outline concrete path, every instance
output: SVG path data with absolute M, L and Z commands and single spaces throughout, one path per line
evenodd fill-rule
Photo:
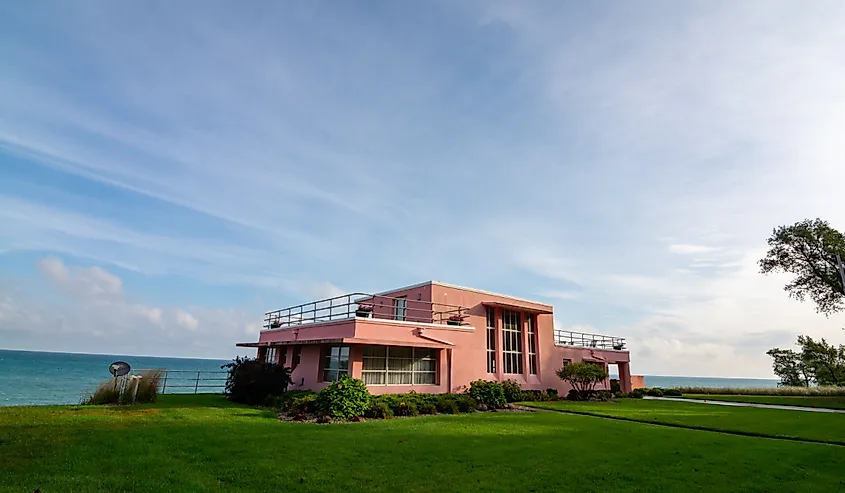
M 740 407 L 749 407 L 775 409 L 783 410 L 816 412 L 827 413 L 837 413 L 844 414 L 845 410 L 841 409 L 816 408 L 812 407 L 766 404 L 742 402 L 734 402 L 715 400 L 694 399 L 682 398 L 644 396 L 643 399 L 681 402 L 707 404 Z

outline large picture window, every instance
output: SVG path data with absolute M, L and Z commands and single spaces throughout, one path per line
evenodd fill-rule
M 529 314 L 526 319 L 528 343 L 528 350 L 529 372 L 531 374 L 537 374 L 537 348 L 535 319 L 534 315 Z
M 495 309 L 492 307 L 487 307 L 486 312 L 486 317 L 487 321 L 486 325 L 487 343 L 487 373 L 496 373 L 496 328 Z
M 366 385 L 430 385 L 436 384 L 436 375 L 437 365 L 436 350 L 424 348 L 378 346 L 366 346 L 363 351 L 363 358 L 362 379 Z
M 338 379 L 340 375 L 349 374 L 349 347 L 341 346 L 333 346 L 326 349 L 323 363 L 322 374 L 323 381 L 333 381 Z
M 503 372 L 506 374 L 519 374 L 523 373 L 522 357 L 521 320 L 520 313 L 504 309 L 502 317 L 502 336 Z

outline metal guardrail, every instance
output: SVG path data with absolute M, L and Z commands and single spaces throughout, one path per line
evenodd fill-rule
M 351 293 L 335 297 L 302 304 L 283 309 L 265 312 L 263 329 L 280 329 L 312 323 L 318 323 L 357 317 L 408 321 L 418 323 L 431 323 L 448 324 L 453 317 L 459 319 L 465 315 L 467 308 L 461 306 L 411 299 L 404 297 L 391 297 L 361 293 Z
M 597 334 L 593 334 L 559 330 L 555 330 L 554 335 L 554 339 L 555 345 L 573 346 L 580 347 L 604 349 L 624 350 L 626 347 L 626 342 L 625 338 Z
M 134 374 L 149 371 L 162 371 L 164 374 L 160 381 L 160 388 L 159 392 L 162 394 L 168 393 L 172 394 L 185 393 L 223 393 L 229 371 L 223 370 L 172 370 L 160 369 L 156 370 L 144 369 L 140 370 L 132 370 Z

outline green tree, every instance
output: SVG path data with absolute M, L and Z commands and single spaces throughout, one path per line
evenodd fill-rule
M 845 386 L 845 345 L 835 346 L 827 343 L 824 338 L 818 341 L 813 340 L 810 336 L 798 336 L 798 344 L 802 349 L 802 359 L 806 365 L 810 368 L 814 375 L 815 381 L 820 385 L 824 385 Z
M 581 399 L 587 399 L 595 390 L 596 385 L 608 378 L 608 373 L 604 366 L 592 363 L 585 362 L 569 363 L 556 372 L 560 379 L 570 384 L 578 393 Z
M 845 259 L 845 235 L 830 227 L 828 223 L 820 219 L 807 219 L 788 226 L 781 226 L 773 230 L 772 236 L 767 240 L 769 249 L 765 257 L 758 262 L 763 274 L 783 272 L 795 275 L 794 279 L 784 287 L 789 296 L 802 302 L 808 297 L 815 303 L 817 312 L 827 315 L 845 310 L 845 288 L 838 266 L 837 253 Z
M 800 352 L 775 348 L 768 350 L 767 354 L 773 358 L 773 372 L 781 378 L 780 384 L 787 386 L 807 386 L 811 383 L 821 385 L 845 386 L 845 345 L 835 346 L 826 342 L 824 338 L 818 341 L 809 336 L 799 335 L 797 339 L 797 344 L 800 348 Z
M 765 353 L 773 358 L 773 372 L 781 379 L 780 386 L 800 386 L 807 387 L 814 379 L 809 372 L 809 368 L 804 362 L 801 354 L 789 349 L 785 350 L 778 348 L 773 348 Z

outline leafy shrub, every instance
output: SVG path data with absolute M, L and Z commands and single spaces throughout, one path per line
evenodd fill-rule
M 437 400 L 436 407 L 439 412 L 445 414 L 457 414 L 460 412 L 455 398 L 449 395 L 444 394 Z
M 577 400 L 581 400 L 581 396 L 578 390 L 574 389 L 570 389 L 567 395 L 567 400 L 573 401 Z
M 642 398 L 645 394 L 646 396 L 646 389 L 640 388 L 632 390 L 633 391 L 628 394 L 628 397 L 637 399 L 638 398 Z
M 515 402 L 523 400 L 522 392 L 518 383 L 514 380 L 508 379 L 501 383 L 502 388 L 504 393 L 505 401 L 509 403 Z
M 376 419 L 389 419 L 394 415 L 391 409 L 386 402 L 379 400 L 373 400 L 365 414 L 365 417 Z
M 362 380 L 353 378 L 348 375 L 341 375 L 339 379 L 332 382 L 329 386 L 322 389 L 317 396 L 317 409 L 336 419 L 348 419 L 355 416 L 363 416 L 370 406 L 371 396 L 366 386 Z
M 81 404 L 86 405 L 95 405 L 118 404 L 120 397 L 120 393 L 119 384 L 110 379 L 99 384 L 93 393 L 92 393 L 86 398 L 82 400 Z
M 527 401 L 542 402 L 546 402 L 552 400 L 557 400 L 557 394 L 554 395 L 554 399 L 549 395 L 548 391 L 532 390 L 526 390 L 522 392 L 522 400 Z
M 478 404 L 476 400 L 469 395 L 464 394 L 460 394 L 456 396 L 455 400 L 457 408 L 460 413 L 471 413 L 476 411 Z M 488 408 L 490 407 L 488 404 Z
M 296 397 L 289 401 L 287 412 L 294 415 L 303 414 L 311 414 L 317 411 L 317 394 L 311 393 L 312 394 L 307 394 Z
M 419 414 L 428 415 L 437 414 L 437 408 L 435 404 L 431 402 L 423 402 L 418 406 Z
M 619 391 L 618 392 L 614 392 L 614 397 L 617 398 L 628 398 L 629 396 L 629 394 L 625 392 Z
M 559 393 L 557 389 L 553 388 L 549 388 L 545 390 L 549 396 L 549 400 L 555 401 L 560 399 Z
M 646 392 L 645 394 L 652 397 L 663 397 L 663 393 L 662 389 L 658 388 L 649 388 Z
M 611 379 L 610 382 L 610 391 L 616 393 L 614 392 L 619 392 L 621 391 L 621 387 L 620 383 L 618 379 Z
M 608 390 L 600 390 L 595 393 L 595 398 L 601 401 L 605 402 L 609 400 L 612 396 L 612 392 Z
M 478 403 L 486 404 L 489 408 L 494 409 L 503 407 L 506 403 L 505 393 L 502 385 L 494 381 L 477 380 L 470 383 L 469 396 Z M 475 410 L 475 404 L 471 408 Z
M 284 393 L 291 382 L 290 374 L 291 370 L 280 365 L 265 362 L 257 359 L 236 357 L 233 361 L 220 367 L 229 369 L 224 393 L 233 401 L 251 405 L 259 405 L 267 403 L 268 396 L 275 397 Z
M 402 400 L 397 403 L 397 405 L 393 415 L 400 416 L 418 416 L 419 414 L 418 408 L 414 402 L 410 400 Z
M 309 390 L 290 390 L 285 392 L 281 395 L 273 399 L 269 406 L 281 412 L 290 412 L 292 403 L 298 398 L 306 396 L 312 396 L 316 398 L 316 393 Z
M 679 390 L 675 389 L 667 389 L 663 390 L 663 395 L 669 397 L 682 397 L 682 393 Z

